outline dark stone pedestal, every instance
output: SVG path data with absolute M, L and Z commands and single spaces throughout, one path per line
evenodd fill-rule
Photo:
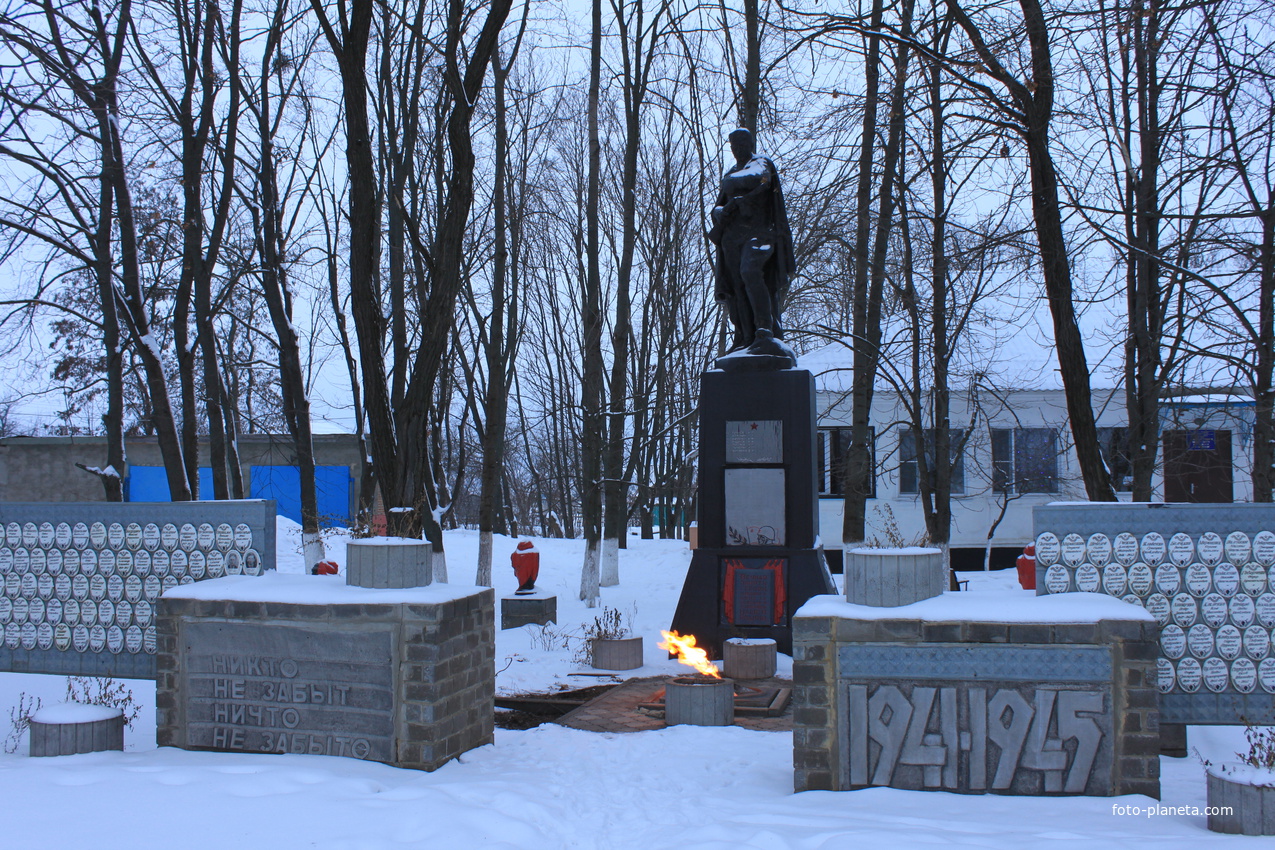
M 1175 758 L 1183 758 L 1188 755 L 1187 728 L 1185 724 L 1161 722 L 1159 726 L 1160 755 Z
M 537 590 L 532 594 L 505 596 L 501 598 L 501 629 L 505 630 L 531 624 L 544 626 L 557 621 L 556 596 Z
M 731 637 L 775 639 L 780 652 L 791 653 L 791 617 L 811 596 L 836 592 L 818 544 L 814 378 L 803 369 L 706 371 L 701 383 L 698 542 L 672 624 L 672 630 L 693 635 L 711 658 L 722 658 L 722 642 Z

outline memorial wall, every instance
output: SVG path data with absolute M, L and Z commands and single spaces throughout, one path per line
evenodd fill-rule
M 1027 598 L 1022 605 L 991 608 L 975 594 L 951 593 L 903 606 L 878 608 L 821 596 L 808 602 L 794 619 L 794 780 L 796 790 L 848 790 L 877 786 L 917 790 L 1028 795 L 1116 795 L 1137 793 L 1159 798 L 1159 719 L 1153 673 L 1158 628 L 1146 613 L 1103 597 L 1086 606 L 1073 599 Z
M 275 567 L 275 505 L 271 500 L 174 503 L 0 503 L 0 627 L 3 631 L 0 671 L 153 678 L 155 674 L 155 602 L 165 590 L 225 575 L 258 575 Z
M 1235 505 L 1087 504 L 1038 506 L 1034 511 L 1038 595 L 1078 592 L 1103 593 L 1147 609 L 1161 626 L 1157 678 L 1163 723 L 1275 723 L 1275 654 L 1271 642 L 1275 623 L 1275 505 Z

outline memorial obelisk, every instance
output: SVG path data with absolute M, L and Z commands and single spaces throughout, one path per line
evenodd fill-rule
M 811 596 L 836 592 L 818 543 L 814 375 L 797 367 L 795 354 L 784 341 L 780 319 L 783 299 L 796 265 L 778 172 L 771 160 L 756 153 L 751 132 L 739 128 L 729 136 L 736 163 L 723 176 L 708 238 L 716 245 L 716 294 L 735 328 L 731 350 L 702 375 L 699 406 L 698 541 L 671 628 L 690 635 L 716 659 L 726 638 L 774 638 L 781 652 L 791 653 L 791 617 Z

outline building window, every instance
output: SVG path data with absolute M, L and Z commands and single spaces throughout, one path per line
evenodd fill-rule
M 900 449 L 900 494 L 919 494 L 919 467 L 916 447 L 915 432 L 911 429 L 904 429 L 899 431 Z M 951 494 L 961 494 L 965 493 L 962 445 L 965 433 L 963 429 L 949 429 L 949 455 Z M 929 485 L 932 491 L 935 485 L 934 445 L 935 429 L 924 429 L 923 438 L 925 449 L 925 456 L 929 470 Z
M 817 468 L 819 495 L 822 497 L 845 496 L 844 480 L 846 456 L 850 445 L 852 428 L 823 428 L 817 431 Z M 870 429 L 870 451 L 872 466 L 875 471 L 875 429 Z M 876 498 L 876 484 L 874 475 L 871 482 L 870 498 Z
M 1110 473 L 1113 487 L 1116 492 L 1128 492 L 1132 490 L 1132 468 L 1129 441 L 1129 429 L 1125 427 L 1102 427 L 1097 429 L 1100 451 Z
M 993 487 L 994 492 L 1020 495 L 1034 493 L 1057 493 L 1059 489 L 1058 470 L 1058 430 L 1050 428 L 1019 428 L 1015 429 L 992 429 Z

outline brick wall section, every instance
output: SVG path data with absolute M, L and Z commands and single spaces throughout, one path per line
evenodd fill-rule
M 1065 645 L 1109 647 L 1112 663 L 1113 762 L 1110 773 L 1110 795 L 1142 794 L 1159 799 L 1159 718 L 1155 666 L 1159 651 L 1159 627 L 1155 622 L 1106 620 L 1091 624 L 999 623 L 966 621 L 936 622 L 902 619 L 859 620 L 826 616 L 799 616 L 794 619 L 794 782 L 796 790 L 848 790 L 845 737 L 848 727 L 844 689 L 840 684 L 839 649 L 847 645 L 1012 644 L 1035 646 Z M 1041 681 L 1048 682 L 1049 670 L 1041 670 Z M 888 673 L 880 681 L 890 681 Z
M 433 770 L 465 751 L 493 742 L 494 694 L 494 592 L 489 589 L 442 603 L 350 604 L 317 605 L 161 598 L 157 610 L 157 745 L 195 749 L 256 750 L 252 747 L 194 745 L 188 726 L 192 709 L 193 692 L 185 665 L 193 648 L 185 634 L 192 623 L 222 623 L 268 629 L 272 626 L 299 627 L 345 635 L 391 632 L 393 651 L 385 660 L 392 686 L 392 757 L 383 760 L 398 767 Z
M 104 437 L 10 437 L 0 439 L 0 501 L 105 502 L 104 489 L 98 479 L 75 466 L 77 462 L 92 466 L 104 466 L 106 462 L 106 441 Z M 252 465 L 291 465 L 295 463 L 295 450 L 290 437 L 285 435 L 241 434 L 237 438 L 241 468 L 246 488 L 250 485 Z M 346 465 L 353 480 L 357 482 L 361 474 L 362 454 L 357 437 L 350 434 L 315 434 L 312 438 L 317 463 L 321 465 Z M 130 437 L 125 440 L 129 464 L 143 466 L 164 466 L 156 437 Z M 208 458 L 207 436 L 199 438 L 199 457 Z

